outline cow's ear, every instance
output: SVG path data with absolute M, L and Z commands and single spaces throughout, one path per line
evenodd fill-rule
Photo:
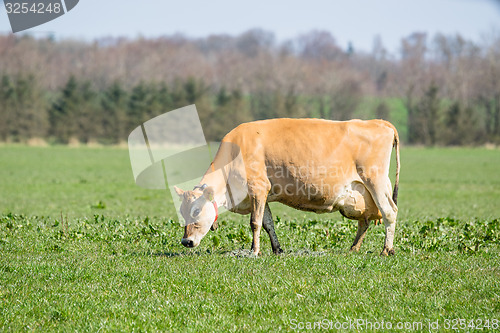
M 184 193 L 184 191 L 176 186 L 174 186 L 174 189 L 178 196 L 182 198 Z
M 209 186 L 204 189 L 203 194 L 206 200 L 211 201 L 215 200 L 214 199 L 214 191 L 213 187 Z

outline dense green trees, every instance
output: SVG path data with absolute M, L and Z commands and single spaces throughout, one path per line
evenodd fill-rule
M 82 143 L 97 142 L 114 144 L 126 140 L 129 133 L 140 124 L 154 117 L 177 108 L 196 103 L 208 140 L 219 140 L 231 129 L 241 123 L 256 119 L 250 113 L 249 105 L 241 91 L 235 90 L 228 92 L 224 87 L 214 93 L 201 81 L 190 78 L 185 83 L 178 80 L 170 87 L 163 82 L 141 82 L 126 90 L 119 81 L 113 82 L 101 91 L 94 89 L 89 81 L 79 81 L 75 76 L 71 76 L 64 86 L 59 90 L 42 94 L 41 89 L 33 76 L 12 78 L 7 75 L 3 75 L 0 82 L 0 141 L 26 141 L 32 138 L 44 138 L 56 143 L 65 143 L 77 141 Z
M 48 105 L 41 89 L 35 82 L 34 76 L 25 74 L 12 77 L 5 75 L 1 76 L 0 87 L 0 139 L 4 141 L 8 139 L 15 140 L 20 140 L 32 137 L 45 137 L 48 129 L 49 124 L 47 115 Z
M 262 90 L 252 95 L 245 95 L 239 90 L 230 90 L 224 87 L 217 89 L 205 85 L 203 81 L 190 78 L 186 81 L 177 80 L 171 85 L 161 82 L 141 82 L 127 89 L 118 80 L 101 90 L 95 89 L 90 82 L 71 76 L 63 87 L 55 91 L 43 91 L 34 76 L 15 76 L 2 75 L 0 82 L 0 141 L 26 141 L 32 138 L 42 138 L 54 143 L 83 142 L 98 142 L 106 144 L 115 144 L 126 140 L 130 131 L 145 121 L 169 111 L 190 104 L 196 104 L 207 140 L 212 141 L 220 140 L 225 134 L 240 123 L 260 119 L 280 117 L 320 117 L 328 119 L 351 119 L 362 99 L 356 89 L 331 96 L 303 96 L 291 91 L 284 92 L 278 91 L 266 92 Z M 421 98 L 407 100 L 406 107 L 408 111 L 407 122 L 408 137 L 402 139 L 411 144 L 436 145 L 472 145 L 487 142 L 498 142 L 496 119 L 497 105 L 495 100 L 474 104 L 469 104 L 445 99 L 440 96 L 440 89 L 432 82 Z M 386 99 L 370 103 L 371 111 L 368 118 L 379 118 L 391 120 L 391 108 Z M 404 122 L 395 125 L 405 126 Z

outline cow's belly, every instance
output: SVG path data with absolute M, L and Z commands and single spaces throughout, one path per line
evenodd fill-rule
M 352 172 L 338 173 L 330 170 L 326 173 L 305 173 L 297 174 L 285 173 L 278 169 L 268 168 L 268 179 L 271 185 L 267 200 L 269 202 L 278 202 L 299 210 L 323 213 L 339 211 L 347 218 L 356 220 L 367 219 L 371 220 L 380 219 L 381 215 L 371 195 L 362 182 L 354 168 Z M 250 214 L 252 205 L 246 191 L 241 189 L 241 200 L 237 200 L 238 204 L 231 211 L 243 214 Z
M 338 210 L 346 217 L 350 219 L 358 220 L 366 218 L 370 220 L 382 218 L 380 213 L 370 194 L 364 185 L 357 180 L 349 180 L 343 183 L 330 184 L 320 183 L 307 184 L 297 181 L 286 183 L 274 183 L 268 197 L 269 202 L 276 201 L 296 209 L 320 213 L 333 212 Z
M 324 175 L 318 175 L 308 174 L 301 177 L 285 177 L 281 174 L 272 172 L 268 175 L 271 187 L 268 197 L 268 201 L 277 201 L 294 208 L 306 211 L 320 212 L 330 212 L 338 210 L 338 203 L 345 194 L 346 189 L 353 179 L 349 178 L 329 178 Z
M 300 182 L 290 182 L 288 183 L 273 183 L 268 196 L 268 201 L 271 202 L 276 201 L 300 210 L 318 212 L 318 213 L 334 211 L 338 209 L 336 205 L 337 198 L 342 189 L 327 189 L 324 185 L 318 184 L 307 184 Z

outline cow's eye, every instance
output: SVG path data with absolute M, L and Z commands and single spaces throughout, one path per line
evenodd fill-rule
M 200 213 L 200 208 L 199 210 L 198 208 L 194 210 L 192 214 L 193 217 L 197 217 Z

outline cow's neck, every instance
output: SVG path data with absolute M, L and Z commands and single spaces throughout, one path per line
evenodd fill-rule
M 222 169 L 218 169 L 213 172 L 212 165 L 211 166 L 204 176 L 200 182 L 201 185 L 206 184 L 214 189 L 214 200 L 220 208 L 222 206 L 228 208 L 227 199 L 227 191 L 226 180 L 227 174 L 225 175 L 226 170 Z

